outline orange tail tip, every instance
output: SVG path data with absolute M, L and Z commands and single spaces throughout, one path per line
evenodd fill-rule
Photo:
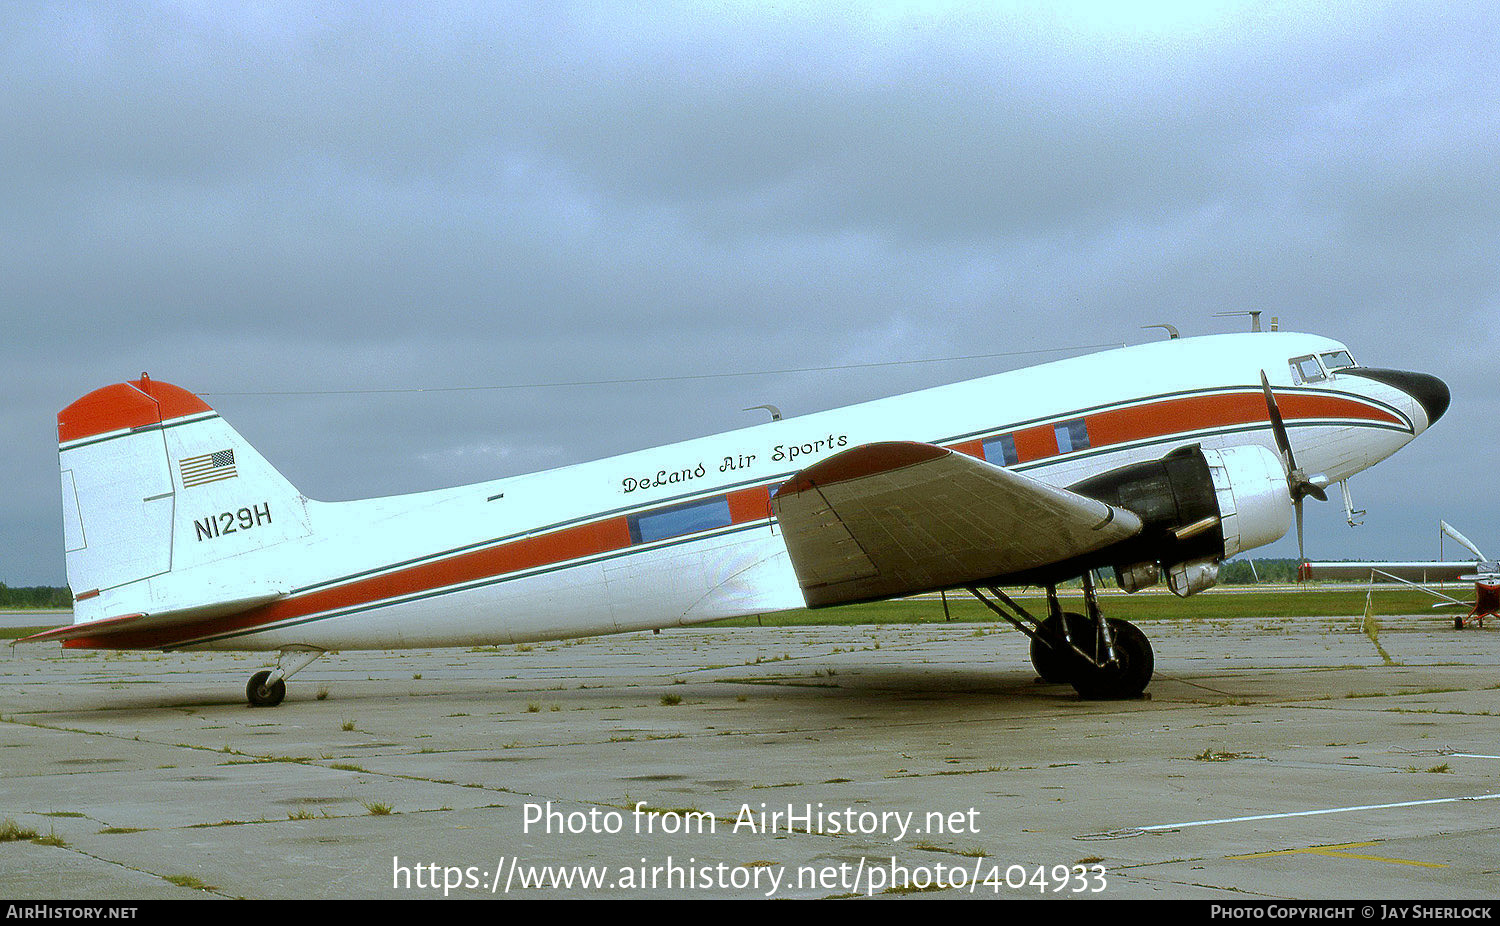
M 139 380 L 107 386 L 89 393 L 63 409 L 58 415 L 58 435 L 60 445 L 101 434 L 150 426 L 189 415 L 212 411 L 211 407 L 196 395 L 171 384 L 152 380 L 143 373 Z

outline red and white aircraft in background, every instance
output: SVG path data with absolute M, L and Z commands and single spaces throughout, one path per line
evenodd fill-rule
M 1214 585 L 1221 560 L 1284 536 L 1303 500 L 1391 455 L 1439 419 L 1450 402 L 1447 387 L 1431 375 L 1358 366 L 1345 346 L 1328 338 L 1290 333 L 1252 333 L 1165 341 L 1085 356 L 529 475 L 403 496 L 324 504 L 304 497 L 202 400 L 181 388 L 145 378 L 92 391 L 58 414 L 67 562 L 76 624 L 29 637 L 81 648 L 278 650 L 277 667 L 253 676 L 246 693 L 254 706 L 280 703 L 287 678 L 326 651 L 500 644 L 688 625 L 737 616 L 965 588 L 1030 637 L 1033 663 L 1045 680 L 1070 682 L 1084 697 L 1132 697 L 1145 690 L 1153 670 L 1153 650 L 1138 628 L 1099 613 L 1092 572 L 1110 566 L 1128 592 L 1165 581 L 1184 596 Z M 1017 584 L 1046 587 L 1049 614 L 1033 617 L 999 589 Z M 1085 614 L 1064 613 L 1055 586 L 1083 576 Z
M 1482 629 L 1485 616 L 1500 616 L 1500 563 L 1487 558 L 1474 543 L 1443 520 L 1439 530 L 1472 552 L 1477 559 L 1466 561 L 1334 562 L 1305 563 L 1301 566 L 1299 578 L 1368 581 L 1373 589 L 1375 582 L 1390 581 L 1412 587 L 1442 600 L 1432 608 L 1469 607 L 1467 615 L 1454 615 L 1454 627 L 1461 630 L 1471 623 Z M 1432 586 L 1431 582 L 1473 581 L 1475 597 L 1473 601 L 1461 601 Z

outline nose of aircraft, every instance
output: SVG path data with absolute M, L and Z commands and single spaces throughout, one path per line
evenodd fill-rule
M 1448 409 L 1451 399 L 1450 391 L 1445 382 L 1435 376 L 1419 373 L 1407 373 L 1407 381 L 1398 387 L 1414 396 L 1423 407 L 1428 419 L 1429 426 L 1437 421 Z
M 1399 389 L 1411 396 L 1422 407 L 1427 419 L 1427 426 L 1433 425 L 1448 409 L 1451 399 L 1450 390 L 1444 381 L 1433 375 L 1407 371 L 1360 368 L 1341 371 L 1355 374 L 1384 383 Z

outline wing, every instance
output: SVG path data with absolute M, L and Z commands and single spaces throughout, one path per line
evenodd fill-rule
M 1441 582 L 1458 580 L 1463 574 L 1475 572 L 1475 562 L 1415 562 L 1316 562 L 1303 564 L 1300 571 L 1304 578 L 1316 580 L 1332 580 L 1366 582 L 1377 581 L 1394 581 L 1406 583 Z
M 1461 601 L 1424 583 L 1451 581 L 1457 579 L 1471 579 L 1475 576 L 1459 574 L 1474 571 L 1474 563 L 1428 562 L 1343 562 L 1339 563 L 1304 563 L 1299 570 L 1299 579 L 1324 579 L 1368 582 L 1372 585 L 1377 582 L 1395 582 L 1444 600 L 1431 607 L 1470 606 L 1470 602 Z
M 780 487 L 771 501 L 808 606 L 816 607 L 961 586 L 1057 563 L 1128 538 L 1141 530 L 1142 521 L 1131 512 L 1038 481 L 957 452 L 923 443 L 875 443 L 852 448 L 807 468 Z

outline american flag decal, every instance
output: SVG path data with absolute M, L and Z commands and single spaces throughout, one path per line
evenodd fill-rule
M 237 476 L 233 449 L 227 449 L 208 454 L 182 459 L 179 465 L 183 488 L 196 486 Z

